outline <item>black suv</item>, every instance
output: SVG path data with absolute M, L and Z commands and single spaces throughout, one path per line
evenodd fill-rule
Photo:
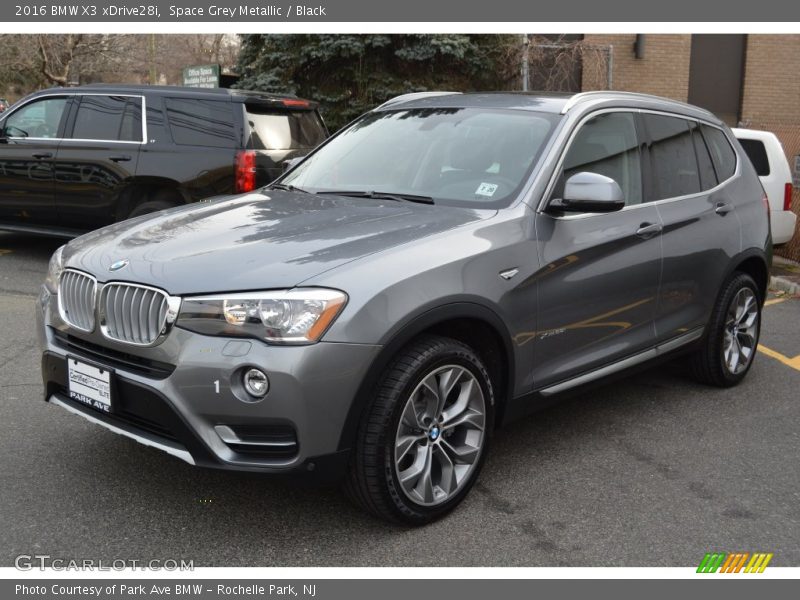
M 250 191 L 267 184 L 281 174 L 285 161 L 304 155 L 328 137 L 315 103 L 295 97 L 224 89 L 203 89 L 168 86 L 122 86 L 94 85 L 70 88 L 53 88 L 34 93 L 19 102 L 0 117 L 0 229 L 71 236 L 134 216 L 221 194 Z

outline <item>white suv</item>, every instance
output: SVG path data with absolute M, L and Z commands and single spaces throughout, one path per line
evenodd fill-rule
M 790 167 L 780 141 L 773 133 L 766 131 L 734 128 L 732 131 L 741 144 L 754 166 L 769 200 L 773 244 L 784 244 L 791 240 L 795 231 L 797 215 L 791 211 L 791 206 L 793 186 Z

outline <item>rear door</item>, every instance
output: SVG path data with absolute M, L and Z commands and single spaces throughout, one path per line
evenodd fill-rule
M 663 341 L 703 327 L 707 321 L 732 257 L 739 253 L 741 245 L 740 223 L 736 213 L 736 203 L 725 182 L 733 177 L 736 170 L 736 156 L 721 129 L 677 116 L 645 113 L 643 119 L 647 135 L 647 152 L 652 184 L 648 196 L 655 202 L 664 226 L 662 241 L 664 256 L 656 329 L 659 340 Z
M 241 146 L 242 124 L 234 111 L 234 105 L 229 98 L 216 99 L 175 96 L 163 98 L 163 113 L 172 142 L 154 144 L 153 149 L 158 148 L 157 152 L 151 152 L 151 147 L 145 146 L 140 162 L 138 172 L 140 176 L 145 177 L 156 175 L 174 180 L 190 201 L 234 192 L 234 171 L 236 151 Z
M 66 136 L 58 150 L 55 165 L 55 203 L 63 227 L 85 230 L 91 230 L 108 224 L 125 216 L 116 214 L 118 196 L 135 175 L 140 149 L 145 140 L 145 128 L 142 116 L 144 101 L 141 96 L 105 94 L 83 94 L 76 97 L 76 105 L 70 117 Z
M 610 110 L 593 117 L 581 125 L 567 149 L 551 199 L 559 197 L 566 178 L 580 172 L 594 172 L 610 177 L 620 185 L 626 201 L 624 210 L 607 214 L 537 213 L 536 227 L 542 270 L 537 276 L 539 314 L 534 363 L 534 379 L 538 388 L 550 386 L 648 349 L 654 345 L 654 329 L 661 262 L 660 222 L 657 209 L 651 204 L 643 204 L 642 161 L 636 113 Z
M 307 101 L 290 99 L 285 101 L 301 103 L 295 106 L 282 106 L 249 102 L 244 105 L 246 129 L 246 149 L 256 151 L 256 187 L 268 184 L 283 173 L 285 161 L 306 155 L 327 138 L 327 131 L 317 111 Z
M 34 226 L 41 225 L 58 225 L 58 219 L 54 203 L 54 162 L 63 134 L 70 97 L 66 95 L 53 95 L 32 100 L 8 113 L 2 121 L 3 136 L 0 140 L 0 221 L 16 225 Z

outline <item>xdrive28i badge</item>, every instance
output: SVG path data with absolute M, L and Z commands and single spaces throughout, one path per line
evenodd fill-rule
M 130 261 L 127 259 L 124 259 L 113 262 L 109 267 L 109 271 L 114 272 L 120 270 L 128 265 Z

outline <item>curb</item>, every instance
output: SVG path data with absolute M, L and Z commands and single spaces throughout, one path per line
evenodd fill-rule
M 792 295 L 800 295 L 800 284 L 786 278 L 778 276 L 770 276 L 769 287 L 771 289 L 783 291 Z
M 791 295 L 800 296 L 800 282 L 796 281 L 795 277 L 790 278 L 788 277 L 772 275 L 769 281 L 769 288 L 776 290 L 782 291 Z M 773 265 L 776 266 L 784 265 L 794 267 L 800 267 L 800 264 L 794 261 L 775 254 L 773 257 Z

